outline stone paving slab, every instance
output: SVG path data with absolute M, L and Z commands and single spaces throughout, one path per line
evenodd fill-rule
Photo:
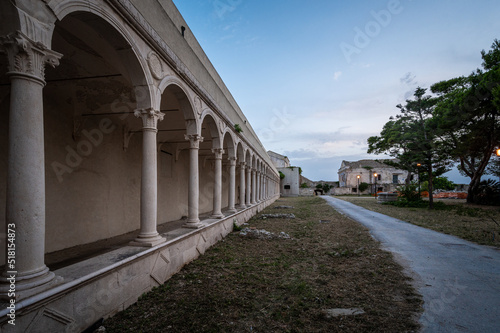
M 376 213 L 342 200 L 327 196 L 321 196 L 334 208 L 341 213 L 361 223 L 369 228 L 373 237 L 382 243 L 383 248 L 393 253 L 396 259 L 414 279 L 417 291 L 424 297 L 424 311 L 419 321 L 423 327 L 422 332 L 500 332 L 500 249 L 476 244 L 456 237 L 420 227 L 382 214 Z

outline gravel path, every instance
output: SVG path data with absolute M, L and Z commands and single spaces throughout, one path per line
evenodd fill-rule
M 382 243 L 384 249 L 392 252 L 397 260 L 415 280 L 415 286 L 424 299 L 424 312 L 420 319 L 424 332 L 500 332 L 500 249 L 475 244 L 464 240 L 407 223 L 385 215 L 370 211 L 345 201 L 327 196 L 322 196 L 332 207 L 369 228 L 373 236 Z

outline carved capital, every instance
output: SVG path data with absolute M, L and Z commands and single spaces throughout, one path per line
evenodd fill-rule
M 240 162 L 239 165 L 242 169 L 245 169 L 246 165 L 246 162 Z
M 137 118 L 141 117 L 143 124 L 143 129 L 148 129 L 157 131 L 157 122 L 163 120 L 165 114 L 161 112 L 150 108 L 151 109 L 135 109 L 134 114 Z
M 216 154 L 215 155 L 215 159 L 217 160 L 221 160 L 222 158 L 223 153 L 224 155 L 224 150 L 221 148 L 214 148 L 213 150 L 212 148 L 212 153 Z
M 230 166 L 236 166 L 236 164 L 237 158 L 235 157 L 229 157 L 228 159 L 230 163 Z
M 203 143 L 203 137 L 202 137 L 199 135 L 198 134 L 190 135 L 185 134 L 185 139 L 189 141 L 190 143 L 190 148 L 193 149 L 199 149 L 199 146 L 202 141 Z
M 59 53 L 51 50 L 39 42 L 33 42 L 21 32 L 19 31 L 5 37 L 0 37 L 0 49 L 7 54 L 8 62 L 9 75 L 22 75 L 44 82 L 45 74 L 45 65 L 47 64 L 53 67 L 59 65 L 59 60 L 63 55 Z

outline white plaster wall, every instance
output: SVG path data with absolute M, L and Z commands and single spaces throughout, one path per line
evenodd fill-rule
M 68 110 L 69 106 L 51 101 L 44 105 L 45 127 L 46 207 L 46 253 L 115 236 L 140 228 L 140 189 L 142 137 L 140 133 L 132 137 L 127 151 L 123 151 L 123 131 L 121 121 L 117 118 L 108 118 L 100 116 L 86 118 L 83 129 L 87 131 L 99 131 L 102 122 L 108 122 L 106 133 L 102 132 L 102 142 L 97 145 L 91 144 L 92 149 L 88 157 L 80 154 L 81 162 L 77 165 L 70 165 L 71 173 L 64 173 L 58 177 L 54 168 L 55 162 L 68 166 L 68 150 L 78 151 L 78 147 L 84 146 L 86 141 L 88 146 L 89 140 L 83 133 L 76 141 L 72 139 L 74 121 L 72 112 Z M 65 98 L 59 98 L 60 103 L 64 102 Z
M 299 194 L 299 171 L 298 167 L 291 168 L 289 167 L 287 168 L 278 168 L 278 170 L 282 172 L 285 176 L 285 178 L 281 180 L 281 194 L 284 196 L 298 196 Z M 285 185 L 290 185 L 290 189 L 285 189 Z
M 161 157 L 163 153 L 160 151 L 158 161 L 158 224 L 176 220 L 188 215 L 188 208 L 187 204 L 188 196 L 189 166 L 189 150 L 184 150 L 179 155 L 179 159 L 175 161 L 175 152 L 170 156 Z M 167 166 L 163 163 L 170 163 L 170 173 Z M 166 167 L 166 171 L 161 169 Z

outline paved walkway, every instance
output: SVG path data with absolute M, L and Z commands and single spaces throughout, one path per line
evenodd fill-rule
M 369 228 L 374 238 L 382 243 L 383 248 L 394 253 L 397 260 L 415 280 L 415 286 L 424 299 L 424 312 L 420 320 L 424 332 L 500 332 L 500 249 L 475 244 L 458 238 L 413 225 L 382 214 L 370 211 L 342 200 L 327 196 L 322 196 L 332 207 Z

